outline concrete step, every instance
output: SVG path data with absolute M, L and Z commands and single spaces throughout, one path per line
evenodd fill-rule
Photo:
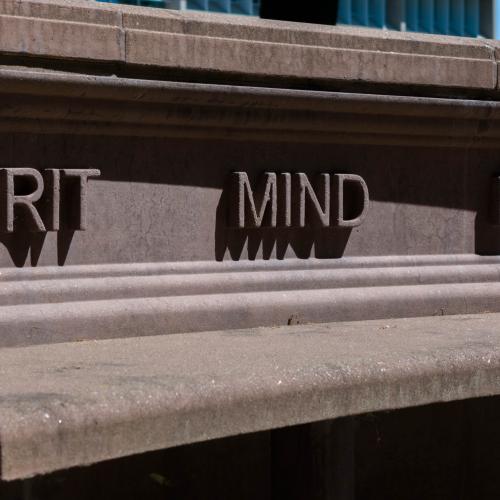
M 0 350 L 0 450 L 1 478 L 9 480 L 143 452 L 222 437 L 376 411 L 500 394 L 500 314 L 485 314 L 480 316 L 426 317 L 222 331 L 44 345 Z

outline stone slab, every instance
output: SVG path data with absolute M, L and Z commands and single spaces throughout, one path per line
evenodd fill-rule
M 14 55 L 22 57 L 45 57 L 70 60 L 74 59 L 99 61 L 107 63 L 123 60 L 123 35 L 120 28 L 112 26 L 103 26 L 98 24 L 67 22 L 26 17 L 0 15 L 0 52 L 5 55 Z
M 8 480 L 142 452 L 221 437 L 374 411 L 500 394 L 500 314 L 477 316 L 438 317 L 242 330 L 65 344 L 0 350 L 0 427 L 1 477 Z
M 289 79 L 308 78 L 330 81 L 358 81 L 400 85 L 424 85 L 454 87 L 463 87 L 469 89 L 493 89 L 496 83 L 495 67 L 490 59 L 468 59 L 374 51 L 369 48 L 358 50 L 290 44 L 282 44 L 210 37 L 128 30 L 126 41 L 126 62 L 131 64 L 148 65 L 187 71 L 212 71 L 252 77 L 257 79 L 282 78 Z
M 228 18 L 223 16 L 97 4 L 83 0 L 20 0 L 16 2 L 9 0 L 0 6 L 0 18 L 10 27 L 1 29 L 0 54 L 22 57 L 66 58 L 95 63 L 120 62 L 119 66 L 108 70 L 114 74 L 137 74 L 137 65 L 157 72 L 167 78 L 200 81 L 211 79 L 233 83 L 255 81 L 262 85 L 299 86 L 312 80 L 323 86 L 341 86 L 378 85 L 406 87 L 414 85 L 421 86 L 428 92 L 438 88 L 467 92 L 492 91 L 497 88 L 497 75 L 495 49 L 489 42 L 453 37 L 392 33 L 356 28 L 318 26 L 247 18 L 238 16 Z M 38 62 L 43 68 L 48 65 L 47 60 Z M 70 31 L 74 38 L 66 36 Z

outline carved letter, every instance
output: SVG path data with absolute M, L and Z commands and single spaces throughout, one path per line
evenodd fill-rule
M 284 227 L 292 227 L 292 188 L 291 173 L 280 173 L 278 180 L 278 225 Z
M 39 200 L 42 195 L 44 189 L 44 185 L 42 175 L 37 170 L 30 168 L 4 168 L 0 170 L 0 193 L 1 211 L 0 230 L 9 233 L 14 231 L 15 208 L 22 209 L 27 217 L 28 229 L 33 232 L 41 232 L 45 231 L 45 227 L 37 210 L 33 204 Z M 15 194 L 15 177 L 24 177 L 29 182 L 32 193 L 27 194 Z
M 64 169 L 63 172 L 65 177 L 78 179 L 78 195 L 76 199 L 78 202 L 76 209 L 77 214 L 71 222 L 71 229 L 81 230 L 85 230 L 87 226 L 87 182 L 90 177 L 96 177 L 100 176 L 100 170 L 94 169 Z
M 231 193 L 229 222 L 232 227 L 242 228 L 247 227 L 252 227 L 256 228 L 264 226 L 276 227 L 277 221 L 277 177 L 275 173 L 264 173 L 263 182 L 260 183 L 254 195 L 247 174 L 244 172 L 233 172 L 231 178 Z M 265 224 L 264 217 L 269 216 Z
M 321 174 L 317 177 L 316 188 L 319 194 L 320 198 L 323 198 L 323 208 L 305 173 L 298 173 L 294 175 L 298 188 L 299 195 L 298 214 L 298 219 L 296 223 L 299 227 L 305 227 L 310 219 L 313 223 L 318 224 L 322 227 L 328 227 L 330 224 L 330 174 Z M 305 215 L 308 211 L 308 216 Z
M 51 196 L 46 199 L 44 204 L 45 206 L 45 215 L 46 229 L 49 231 L 58 231 L 60 228 L 60 169 L 44 169 L 45 189 L 51 193 Z
M 367 186 L 364 180 L 360 176 L 353 174 L 335 174 L 334 178 L 337 196 L 335 202 L 335 224 L 339 227 L 358 227 L 363 221 L 367 214 L 369 203 L 369 195 Z M 357 211 L 358 215 L 350 219 L 345 219 L 345 208 L 344 189 L 346 183 L 354 183 L 361 198 L 358 196 L 354 197 L 361 200 L 361 210 Z

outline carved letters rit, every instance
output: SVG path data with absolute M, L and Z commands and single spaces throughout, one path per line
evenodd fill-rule
M 324 227 L 357 227 L 362 223 L 367 214 L 369 199 L 368 187 L 362 177 L 352 174 L 319 174 L 312 183 L 305 173 L 279 173 L 265 172 L 253 190 L 246 172 L 233 172 L 231 176 L 231 195 L 229 217 L 229 225 L 236 228 L 283 227 L 304 227 L 309 226 Z M 348 187 L 352 188 L 348 197 Z M 345 208 L 349 206 L 349 214 Z
M 28 230 L 34 232 L 57 231 L 60 227 L 61 193 L 65 189 L 72 206 L 67 218 L 69 229 L 86 230 L 87 206 L 87 182 L 89 178 L 99 176 L 101 171 L 94 169 L 45 169 L 42 173 L 35 169 L 29 168 L 0 168 L 0 232 L 11 233 L 15 230 L 22 228 L 17 227 L 18 210 L 24 215 L 22 220 Z

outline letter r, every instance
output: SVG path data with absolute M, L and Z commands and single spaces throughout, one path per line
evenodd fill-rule
M 0 231 L 10 233 L 14 231 L 15 209 L 22 209 L 27 217 L 28 225 L 28 229 L 33 232 L 43 232 L 46 230 L 39 213 L 33 204 L 41 198 L 44 188 L 44 184 L 42 176 L 36 169 L 28 168 L 2 168 L 0 171 Z M 33 186 L 33 191 L 29 194 L 20 195 L 15 193 L 15 177 L 23 177 L 30 181 Z

